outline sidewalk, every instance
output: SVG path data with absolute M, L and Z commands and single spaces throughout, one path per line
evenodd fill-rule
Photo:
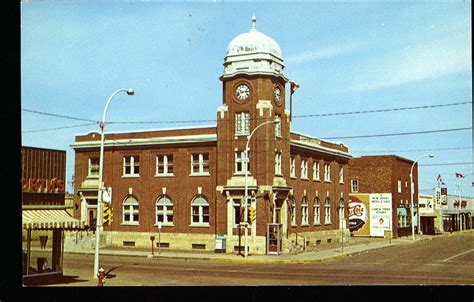
M 154 258 L 168 258 L 188 260 L 198 260 L 219 261 L 253 263 L 292 263 L 290 264 L 320 262 L 343 257 L 370 250 L 400 245 L 413 244 L 425 240 L 429 240 L 446 236 L 451 236 L 455 234 L 446 233 L 439 235 L 422 235 L 421 238 L 416 237 L 415 242 L 409 237 L 398 238 L 390 240 L 381 238 L 365 238 L 351 237 L 349 243 L 344 243 L 343 252 L 340 245 L 333 244 L 329 246 L 323 247 L 320 250 L 304 252 L 297 254 L 265 255 L 250 255 L 246 258 L 234 252 L 230 253 L 217 253 L 206 251 L 193 251 L 161 250 L 155 249 L 153 257 L 151 254 L 151 250 L 114 247 L 100 248 L 100 255 L 111 255 Z M 91 249 L 84 249 L 66 250 L 65 253 L 69 253 L 94 254 L 95 250 Z

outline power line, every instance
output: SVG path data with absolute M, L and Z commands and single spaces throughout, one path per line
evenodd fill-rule
M 421 149 L 416 149 L 396 150 L 371 150 L 373 151 L 367 150 L 362 151 L 356 150 L 350 150 L 351 153 L 386 153 L 405 152 L 416 152 L 433 151 L 437 151 L 454 150 L 458 150 L 473 149 L 472 145 L 471 147 L 461 147 L 441 148 Z
M 462 102 L 446 104 L 430 105 L 421 106 L 405 107 L 396 108 L 382 109 L 368 110 L 360 111 L 356 111 L 336 113 L 313 114 L 309 115 L 294 115 L 293 118 L 297 118 L 318 117 L 334 116 L 345 115 L 362 114 L 373 113 L 377 113 L 395 111 L 413 110 L 418 109 L 424 109 L 442 107 L 462 105 L 466 104 L 470 104 L 473 102 L 471 101 L 469 102 Z
M 471 127 L 467 127 L 465 128 L 444 129 L 438 130 L 421 131 L 413 132 L 398 133 L 384 134 L 366 135 L 352 136 L 332 137 L 325 137 L 320 139 L 347 139 L 360 138 L 379 137 L 396 136 L 409 135 L 422 134 L 433 133 L 446 132 L 457 131 L 470 130 L 473 128 Z
M 360 114 L 377 113 L 411 110 L 424 109 L 444 107 L 452 106 L 456 106 L 468 104 L 472 104 L 472 100 L 468 102 L 461 102 L 444 104 L 430 105 L 419 106 L 405 107 L 382 109 L 367 110 L 359 111 L 342 112 L 330 113 L 316 114 L 302 115 L 294 115 L 293 118 L 325 117 L 331 116 L 350 115 Z M 202 123 L 217 122 L 217 119 L 208 119 L 206 120 L 181 120 L 159 121 L 114 121 L 106 122 L 109 124 L 165 124 L 188 123 Z M 99 123 L 101 121 L 56 114 L 44 112 L 28 109 L 21 109 L 27 112 L 56 117 L 68 119 L 95 122 Z
M 473 164 L 474 162 L 461 162 L 457 163 L 446 163 L 430 164 L 419 164 L 419 166 L 445 166 L 456 165 L 460 165 Z
M 43 112 L 38 111 L 29 109 L 20 109 L 23 111 L 43 115 L 50 116 L 67 119 L 85 121 L 97 123 L 101 123 L 99 122 L 101 121 L 88 119 L 82 118 L 74 117 L 63 115 L 55 114 L 51 113 Z
M 84 127 L 85 126 L 95 125 L 96 124 L 95 122 L 93 123 L 84 124 L 78 125 L 66 126 L 54 128 L 43 129 L 33 130 L 26 131 L 22 131 L 22 133 L 27 133 L 42 132 L 47 131 L 58 130 L 70 128 Z

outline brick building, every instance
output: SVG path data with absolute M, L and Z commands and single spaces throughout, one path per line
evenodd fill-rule
M 351 185 L 350 192 L 351 198 L 356 197 L 360 194 L 385 194 L 390 198 L 392 206 L 391 213 L 390 226 L 393 236 L 398 237 L 411 235 L 411 212 L 412 214 L 410 194 L 412 193 L 412 186 L 410 186 L 410 171 L 414 161 L 394 155 L 377 155 L 373 156 L 365 156 L 349 159 L 349 177 Z M 414 198 L 413 200 L 415 209 L 418 207 L 418 167 L 416 164 L 413 169 L 413 184 Z M 415 226 L 417 226 L 417 215 L 415 210 Z
M 22 247 L 23 255 L 22 268 L 23 280 L 25 284 L 38 277 L 62 274 L 62 259 L 64 247 L 64 231 L 80 230 L 84 224 L 67 213 L 68 208 L 65 204 L 66 151 L 31 147 L 22 147 L 21 152 L 22 176 L 21 182 L 22 186 L 22 236 L 23 242 Z
M 161 233 L 161 246 L 173 249 L 197 249 L 214 250 L 217 236 L 226 238 L 225 252 L 243 249 L 245 189 L 245 148 L 249 135 L 249 159 L 247 179 L 249 206 L 255 210 L 256 216 L 249 226 L 249 252 L 256 254 L 275 252 L 288 252 L 297 245 L 309 249 L 318 244 L 341 240 L 341 227 L 344 228 L 349 190 L 347 167 L 350 156 L 346 146 L 321 140 L 291 131 L 290 112 L 285 109 L 287 79 L 283 72 L 284 65 L 280 47 L 274 40 L 256 29 L 256 21 L 254 18 L 252 29 L 234 38 L 228 46 L 224 62 L 224 71 L 220 79 L 223 86 L 222 104 L 217 110 L 217 124 L 213 126 L 177 129 L 105 133 L 104 186 L 112 188 L 113 223 L 105 226 L 102 244 L 116 246 L 127 245 L 149 247 L 151 234 Z M 99 161 L 100 134 L 96 132 L 77 136 L 72 147 L 75 151 L 75 202 L 80 209 L 75 216 L 92 227 L 96 216 Z

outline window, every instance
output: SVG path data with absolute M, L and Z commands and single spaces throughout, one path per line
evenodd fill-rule
M 359 182 L 358 184 L 358 179 L 351 179 L 351 191 L 352 193 L 356 193 L 358 192 L 358 188 Z
M 275 175 L 282 175 L 282 169 L 281 156 L 281 152 L 275 152 Z
M 308 163 L 307 159 L 302 159 L 301 162 L 301 179 L 308 179 Z
M 325 203 L 325 224 L 331 224 L 331 202 L 329 198 L 326 198 Z
M 313 164 L 313 180 L 319 181 L 320 179 L 320 174 L 319 163 L 318 161 L 314 161 Z
M 191 204 L 191 225 L 200 225 L 209 226 L 209 204 L 206 198 L 202 195 L 198 195 L 198 196 L 194 198 Z
M 344 200 L 341 198 L 339 202 L 339 220 L 340 218 L 339 224 L 339 228 L 341 229 L 345 228 L 345 224 L 344 220 L 345 216 L 344 209 Z
M 132 196 L 129 196 L 124 200 L 123 205 L 123 212 L 122 210 L 123 215 L 122 220 L 124 224 L 139 224 L 139 204 L 136 198 Z
M 408 183 L 406 179 L 405 182 L 405 193 L 408 193 Z
M 235 154 L 235 173 L 238 174 L 245 174 L 245 170 L 244 172 L 245 166 L 245 152 L 243 151 L 237 151 Z M 247 172 L 249 175 L 250 167 L 250 159 L 249 162 L 247 164 Z M 248 152 L 250 158 L 250 151 L 249 153 Z
M 88 169 L 88 176 L 93 176 L 91 177 L 97 176 L 98 178 L 99 174 L 99 157 L 91 157 L 93 158 L 89 158 Z
M 320 205 L 320 201 L 318 197 L 316 197 L 314 201 L 314 224 L 319 224 L 321 223 L 320 216 L 320 209 L 321 209 Z
M 163 195 L 157 200 L 156 205 L 156 224 L 158 224 L 158 222 L 162 223 L 164 225 L 173 225 L 173 205 L 171 200 L 168 195 Z
M 296 163 L 295 165 L 296 160 L 295 162 L 295 157 L 290 157 L 290 177 L 295 178 L 296 178 L 296 173 L 295 169 Z
M 139 171 L 140 167 L 139 156 L 124 156 L 123 161 L 123 176 L 139 176 Z
M 324 181 L 329 182 L 331 181 L 330 166 L 330 164 L 326 163 L 324 165 Z
M 294 198 L 292 198 L 291 205 L 291 224 L 292 226 L 296 226 L 296 203 Z
M 282 137 L 281 133 L 281 117 L 280 115 L 276 115 L 275 118 L 275 120 L 279 120 L 280 122 L 276 123 L 275 124 L 275 136 L 280 138 Z
M 239 136 L 244 135 L 249 135 L 250 133 L 250 113 L 248 112 L 239 112 L 241 113 L 236 113 L 235 118 L 236 119 L 235 124 L 235 135 Z
M 191 175 L 209 175 L 209 154 L 207 153 L 197 153 L 195 154 L 191 154 Z
M 401 179 L 398 179 L 398 193 L 402 193 L 402 183 Z
M 339 173 L 339 183 L 343 184 L 344 182 L 344 167 L 342 166 L 340 166 Z
M 156 175 L 165 176 L 172 176 L 173 174 L 173 155 L 159 155 L 157 156 L 156 157 Z
M 309 223 L 309 221 L 308 216 L 309 218 L 308 211 L 308 205 L 307 198 L 305 197 L 303 197 L 301 206 L 302 212 L 302 220 L 301 224 L 304 225 L 308 225 Z

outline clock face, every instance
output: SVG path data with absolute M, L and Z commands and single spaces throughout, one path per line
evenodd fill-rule
M 276 87 L 274 90 L 274 96 L 276 103 L 280 104 L 281 102 L 281 91 L 279 87 Z
M 250 90 L 248 86 L 244 84 L 241 84 L 236 88 L 235 95 L 237 98 L 237 99 L 242 101 L 248 98 L 250 94 Z

